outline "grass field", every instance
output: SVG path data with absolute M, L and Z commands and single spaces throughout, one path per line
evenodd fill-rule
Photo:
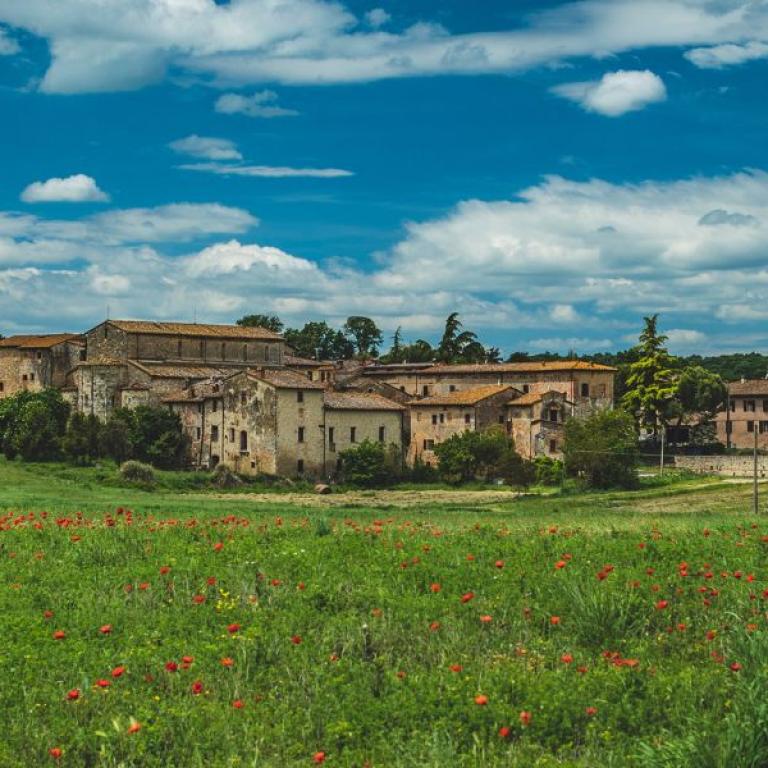
M 150 492 L 103 483 L 92 471 L 0 463 L 0 706 L 4 715 L 0 766 L 484 766 L 762 766 L 768 764 L 768 708 L 764 683 L 768 669 L 768 520 L 751 515 L 750 486 L 697 479 L 655 482 L 638 492 L 515 497 L 501 492 L 400 491 L 332 496 L 197 492 L 169 487 Z

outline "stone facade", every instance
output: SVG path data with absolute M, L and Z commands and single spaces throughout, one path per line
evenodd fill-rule
M 572 410 L 572 405 L 560 391 L 551 391 L 543 393 L 531 393 L 525 394 L 507 403 L 507 432 L 512 438 L 517 452 L 526 459 L 532 459 L 542 455 L 557 459 L 562 458 L 564 431 L 564 425 Z
M 754 473 L 754 456 L 735 455 L 713 455 L 711 456 L 674 456 L 674 468 L 685 469 L 701 474 L 712 474 L 730 477 L 752 477 Z M 758 455 L 758 477 L 763 478 L 768 477 L 768 456 Z
M 47 387 L 65 387 L 68 372 L 77 364 L 84 352 L 84 345 L 80 337 L 72 334 L 55 334 L 44 336 L 14 336 L 0 340 L 0 397 L 9 396 L 21 391 L 38 391 Z
M 758 449 L 768 451 L 768 379 L 736 381 L 728 385 L 728 395 L 726 407 L 715 416 L 716 439 L 730 448 L 754 448 L 756 433 Z
M 437 464 L 434 447 L 454 435 L 469 431 L 482 431 L 494 426 L 506 429 L 506 403 L 523 393 L 509 385 L 492 385 L 410 401 L 410 443 L 407 461 L 412 464 L 419 460 L 430 467 Z

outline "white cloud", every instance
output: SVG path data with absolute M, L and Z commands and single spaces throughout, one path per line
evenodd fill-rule
M 21 49 L 17 41 L 7 35 L 9 34 L 4 29 L 0 28 L 0 56 L 9 56 L 17 54 Z
M 194 164 L 184 164 L 177 167 L 183 170 L 212 173 L 217 175 L 274 178 L 304 177 L 323 178 L 331 178 L 346 177 L 354 175 L 352 171 L 334 168 L 297 168 L 281 166 L 257 166 L 233 165 L 218 163 L 196 163 Z
M 614 346 L 614 342 L 610 339 L 595 339 L 587 337 L 571 337 L 567 338 L 559 337 L 548 337 L 533 339 L 527 342 L 527 346 L 534 350 L 566 353 L 570 351 L 574 351 L 578 354 L 587 354 L 591 352 L 609 349 Z
M 183 264 L 186 271 L 191 277 L 229 275 L 238 272 L 261 272 L 267 280 L 274 276 L 283 275 L 296 280 L 317 279 L 321 276 L 317 265 L 307 260 L 295 257 L 277 248 L 254 245 L 243 245 L 235 239 L 227 243 L 221 243 L 206 248 L 197 254 L 184 260 Z
M 131 282 L 127 277 L 117 274 L 102 274 L 98 270 L 94 270 L 91 274 L 91 286 L 96 294 L 108 296 L 113 296 L 121 294 L 125 294 L 131 289 Z
M 685 53 L 685 57 L 700 69 L 722 69 L 729 66 L 739 65 L 756 59 L 768 58 L 768 44 L 754 40 L 743 44 L 729 43 L 710 47 L 696 48 Z
M 226 93 L 221 95 L 215 103 L 215 111 L 224 114 L 243 114 L 250 117 L 259 118 L 273 118 L 299 115 L 298 111 L 281 107 L 276 104 L 277 95 L 274 91 L 265 90 L 248 96 L 235 93 Z
M 649 70 L 637 71 L 620 70 L 607 73 L 598 81 L 577 82 L 558 85 L 551 89 L 553 93 L 579 104 L 586 111 L 599 113 L 605 116 L 616 117 L 631 111 L 641 110 L 649 104 L 666 100 L 666 89 L 662 79 Z
M 340 3 L 327 0 L 242 0 L 220 4 L 204 0 L 44 0 L 2 0 L 0 20 L 49 40 L 51 63 L 41 83 L 42 91 L 63 93 L 137 88 L 161 79 L 169 69 L 202 75 L 205 82 L 224 87 L 271 83 L 338 83 L 410 76 L 517 72 L 543 65 L 555 65 L 572 58 L 588 56 L 602 57 L 643 48 L 678 46 L 705 48 L 768 39 L 768 5 L 752 0 L 587 0 L 565 3 L 532 15 L 522 26 L 502 31 L 454 35 L 428 20 L 396 34 L 375 27 L 387 13 L 375 8 L 364 20 L 366 27 Z
M 697 330 L 677 328 L 673 328 L 663 332 L 668 338 L 669 345 L 673 352 L 693 350 L 700 348 L 706 343 L 708 339 L 707 334 Z M 636 344 L 636 339 L 632 341 Z
M 64 178 L 52 178 L 43 182 L 35 182 L 26 187 L 21 194 L 21 200 L 28 203 L 51 202 L 108 202 L 110 197 L 100 189 L 92 177 L 82 174 L 77 174 Z
M 391 15 L 385 10 L 381 8 L 375 8 L 365 13 L 365 20 L 370 27 L 377 29 L 383 26 L 391 20 Z
M 173 141 L 168 145 L 174 152 L 211 160 L 230 160 L 237 161 L 242 160 L 242 155 L 237 149 L 236 144 L 230 140 L 226 139 L 210 137 L 204 137 L 194 134 L 187 137 Z

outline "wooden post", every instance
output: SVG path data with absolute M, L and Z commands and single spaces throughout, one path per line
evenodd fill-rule
M 660 476 L 663 476 L 664 470 L 664 450 L 666 433 L 664 424 L 662 424 L 661 431 L 661 437 L 660 460 Z
M 759 514 L 758 489 L 758 429 L 759 421 L 755 420 L 753 423 L 754 427 L 753 469 L 753 510 L 756 515 Z

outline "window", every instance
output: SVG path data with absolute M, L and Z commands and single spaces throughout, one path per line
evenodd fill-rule
M 549 420 L 552 422 L 557 422 L 559 413 L 557 409 L 553 408 L 549 410 Z
M 204 405 L 204 403 L 200 402 L 197 406 L 198 413 L 201 414 L 203 413 Z
M 247 431 L 243 430 L 240 433 L 240 452 L 248 452 L 248 436 Z
M 731 399 L 729 404 L 731 412 L 736 410 L 736 399 Z
M 202 435 L 202 429 L 199 427 L 197 427 L 196 430 L 196 440 L 200 440 Z
M 429 395 L 429 387 L 428 385 L 424 385 L 422 388 L 422 395 L 425 396 L 425 397 Z
M 304 401 L 304 394 L 303 390 L 298 390 L 297 393 L 297 402 L 299 403 L 303 403 Z
M 385 429 L 384 425 L 379 427 L 378 435 L 378 439 L 380 443 L 384 443 L 385 441 Z
M 583 382 L 585 383 L 581 383 L 580 387 L 581 397 L 589 397 L 590 395 L 590 387 L 589 383 Z
M 42 353 L 41 351 L 37 351 L 36 356 L 38 361 L 42 360 Z
M 247 405 L 247 402 L 248 396 L 246 391 L 242 391 L 240 394 L 240 400 L 241 406 L 243 406 Z
M 248 349 L 247 344 L 243 344 L 242 351 L 242 359 L 243 361 L 247 361 L 248 354 Z
M 219 430 L 218 425 L 212 425 L 211 428 L 211 440 L 214 441 L 218 441 L 219 437 Z
M 229 433 L 229 442 L 234 444 L 235 440 L 235 430 L 234 428 L 230 428 Z
M 763 405 L 763 410 L 764 412 L 768 412 L 768 400 L 763 399 L 765 400 L 762 401 Z
M 432 417 L 432 424 L 435 425 L 438 423 L 438 416 L 437 414 L 433 414 Z
M 768 421 L 760 421 L 759 424 L 759 433 L 762 434 L 766 432 L 768 432 Z
M 425 439 L 423 442 L 423 446 L 424 450 L 428 450 L 430 451 L 434 450 L 435 441 L 431 439 Z
M 455 385 L 449 385 L 449 392 L 455 392 L 456 390 L 456 389 Z
M 199 356 L 204 359 L 204 349 L 205 351 L 204 341 L 200 341 L 199 344 Z
M 177 357 L 180 358 L 182 357 L 182 342 L 180 339 L 177 343 Z
M 297 462 L 297 471 L 299 474 L 303 474 L 304 470 L 304 460 L 300 458 Z
M 445 413 L 441 412 L 439 415 L 439 420 L 440 424 L 443 424 L 445 421 Z
M 270 359 L 270 353 L 269 346 L 265 344 L 264 351 L 264 361 L 268 362 Z
M 755 412 L 755 400 L 743 400 L 743 410 L 746 412 Z
M 22 381 L 26 382 L 28 378 L 27 374 L 23 374 L 22 377 Z
M 405 386 L 403 385 L 401 385 L 399 389 L 400 389 L 401 392 L 405 392 L 406 390 Z
M 467 412 L 464 416 L 464 421 L 466 425 L 470 425 L 471 421 L 471 415 L 468 413 Z
M 305 427 L 301 426 L 303 427 L 298 427 L 297 434 L 298 442 L 302 444 L 305 440 Z
M 356 443 L 356 427 L 352 426 L 354 427 L 350 427 L 350 442 L 352 443 Z
M 4 382 L 0 382 L 0 392 L 3 392 L 4 390 Z
M 498 418 L 498 422 L 499 424 L 503 424 L 504 422 L 504 416 L 502 415 L 501 414 Z
M 549 441 L 549 449 L 550 453 L 554 453 L 557 452 L 557 440 L 553 439 Z
M 313 377 L 313 375 L 312 371 L 308 371 L 306 374 L 308 379 L 311 381 Z
M 525 394 L 529 393 L 530 389 L 530 387 L 528 384 L 524 384 L 522 388 L 523 393 Z
M 747 426 L 747 432 L 751 433 L 754 432 L 754 426 L 755 422 L 751 420 L 746 422 Z
M 226 343 L 222 341 L 221 346 L 221 356 L 222 360 L 225 359 L 226 355 Z
M 218 401 L 214 399 L 214 400 L 211 401 L 211 412 L 217 412 L 218 410 Z
M 733 422 L 729 421 L 725 421 L 725 430 L 726 434 L 731 434 L 732 432 Z
M 334 427 L 329 427 L 328 432 L 328 440 L 330 445 L 333 446 L 334 444 L 334 439 L 335 431 Z

